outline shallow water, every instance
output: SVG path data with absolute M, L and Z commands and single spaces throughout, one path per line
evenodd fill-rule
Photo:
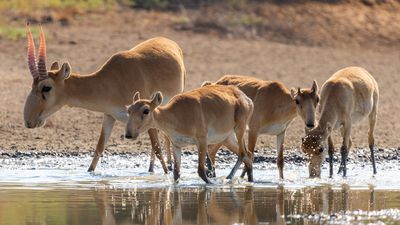
M 285 167 L 285 181 L 278 180 L 275 163 L 255 163 L 254 175 L 256 183 L 249 183 L 239 178 L 229 181 L 224 179 L 233 164 L 232 160 L 225 160 L 225 164 L 219 163 L 217 169 L 217 178 L 213 179 L 213 185 L 205 185 L 197 175 L 196 155 L 183 155 L 182 176 L 179 184 L 174 184 L 172 175 L 164 175 L 158 165 L 154 174 L 147 173 L 148 156 L 144 154 L 137 156 L 122 155 L 104 156 L 94 173 L 85 172 L 92 158 L 88 155 L 77 157 L 56 157 L 52 156 L 9 158 L 0 159 L 0 224 L 371 224 L 400 224 L 400 166 L 398 161 L 392 161 L 384 164 L 378 163 L 378 175 L 373 178 L 370 163 L 349 163 L 349 177 L 344 179 L 337 175 L 332 179 L 327 178 L 327 167 L 323 169 L 323 179 L 308 179 L 306 166 L 287 163 Z

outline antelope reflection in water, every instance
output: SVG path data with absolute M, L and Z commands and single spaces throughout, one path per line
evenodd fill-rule
M 284 224 L 298 220 L 287 215 L 305 215 L 322 213 L 327 215 L 350 210 L 375 210 L 375 197 L 374 190 L 352 190 L 346 185 L 339 188 L 333 188 L 328 186 L 320 187 L 311 187 L 294 190 L 289 190 L 280 185 L 275 189 L 254 188 L 250 187 L 241 189 L 203 188 L 177 188 L 124 190 L 98 190 L 94 192 L 97 206 L 102 224 L 144 224 L 148 225 L 157 224 L 233 224 L 238 223 L 251 225 L 266 222 L 273 224 Z M 385 205 L 384 199 L 380 199 L 379 206 Z

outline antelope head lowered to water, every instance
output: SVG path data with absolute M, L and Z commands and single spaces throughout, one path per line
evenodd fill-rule
M 71 67 L 67 61 L 60 67 L 58 63 L 54 62 L 48 71 L 46 67 L 46 45 L 45 38 L 42 28 L 40 34 L 40 42 L 38 54 L 38 59 L 36 59 L 34 42 L 28 24 L 26 28 L 28 40 L 28 61 L 29 69 L 33 79 L 32 88 L 25 102 L 24 115 L 25 124 L 27 128 L 36 128 L 41 126 L 45 123 L 46 119 L 65 105 L 73 106 L 104 113 L 101 133 L 93 160 L 88 171 L 94 170 L 109 138 L 116 120 L 126 123 L 128 119 L 126 107 L 130 102 L 132 93 L 139 92 L 145 97 L 149 97 L 153 92 L 162 91 L 167 102 L 173 96 L 183 91 L 185 76 L 185 70 L 182 51 L 178 45 L 171 40 L 160 37 L 149 39 L 129 50 L 118 52 L 111 56 L 101 68 L 95 72 L 87 75 L 81 75 L 71 72 Z M 153 149 L 150 167 L 149 171 L 153 171 L 154 158 L 155 154 L 159 159 L 166 173 L 167 168 L 162 156 L 161 150 L 156 129 L 149 129 L 148 131 Z

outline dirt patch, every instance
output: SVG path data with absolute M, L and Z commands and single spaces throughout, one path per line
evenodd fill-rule
M 399 44 L 392 47 L 369 45 L 348 44 L 345 48 L 335 45 L 331 46 L 305 45 L 280 41 L 275 41 L 258 37 L 248 38 L 182 31 L 173 28 L 174 21 L 180 16 L 175 13 L 133 10 L 123 10 L 115 12 L 87 14 L 78 20 L 73 20 L 67 27 L 56 23 L 45 24 L 44 29 L 48 37 L 48 64 L 55 60 L 62 62 L 67 60 L 71 63 L 73 71 L 84 74 L 95 71 L 110 56 L 117 51 L 129 49 L 142 41 L 155 36 L 163 36 L 173 39 L 182 47 L 187 70 L 186 91 L 198 87 L 205 80 L 215 80 L 224 74 L 240 74 L 253 76 L 268 80 L 280 80 L 288 86 L 310 86 L 314 78 L 321 84 L 336 71 L 346 66 L 355 65 L 365 67 L 378 81 L 380 89 L 379 119 L 376 129 L 376 144 L 381 148 L 391 147 L 398 151 L 400 137 L 399 132 L 400 106 L 398 98 L 400 91 L 399 77 L 400 69 L 399 63 L 400 57 Z M 65 107 L 50 118 L 45 128 L 30 130 L 23 126 L 23 107 L 26 95 L 30 91 L 31 81 L 25 58 L 25 40 L 13 41 L 2 39 L 0 43 L 0 76 L 3 80 L 0 84 L 0 149 L 4 151 L 15 150 L 27 151 L 36 150 L 67 151 L 94 151 L 100 131 L 102 114 L 81 109 Z M 127 151 L 146 150 L 150 148 L 148 137 L 143 134 L 138 142 L 122 141 L 123 124 L 117 123 L 109 142 L 107 151 Z M 303 131 L 300 121 L 296 119 L 288 131 L 285 146 L 293 151 L 298 148 Z M 367 147 L 367 121 L 353 128 L 353 142 L 355 147 Z M 263 135 L 259 140 L 257 149 L 275 148 L 275 138 Z M 375 32 L 371 40 L 379 36 L 379 32 Z M 340 145 L 340 139 L 336 138 L 336 147 Z
M 235 1 L 236 3 L 222 1 L 218 4 L 205 5 L 200 9 L 183 11 L 181 18 L 176 20 L 176 28 L 201 33 L 216 33 L 226 37 L 261 37 L 273 41 L 293 44 L 342 47 L 352 45 L 373 47 L 382 46 L 400 47 L 400 24 L 395 22 L 400 20 L 400 3 L 395 1 L 386 1 L 379 4 L 375 1 L 333 1 L 329 4 L 325 1 L 279 1 Z

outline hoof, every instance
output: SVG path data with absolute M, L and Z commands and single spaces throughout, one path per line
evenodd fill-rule
M 207 170 L 206 174 L 208 178 L 215 178 L 216 176 L 215 172 L 211 170 Z
M 148 170 L 149 173 L 154 173 L 154 167 L 155 166 L 151 165 Z

